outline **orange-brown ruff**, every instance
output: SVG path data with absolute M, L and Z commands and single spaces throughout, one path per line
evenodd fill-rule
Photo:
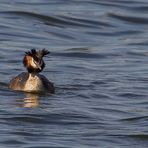
M 52 83 L 44 76 L 38 73 L 40 72 L 44 69 L 45 65 L 44 60 L 43 62 L 43 57 L 49 53 L 48 51 L 44 49 L 37 51 L 34 49 L 30 50 L 32 51 L 26 52 L 26 53 L 24 57 L 23 62 L 24 65 L 28 71 L 29 72 L 24 72 L 20 74 L 14 78 L 10 81 L 9 88 L 16 90 L 28 92 L 41 93 L 49 92 L 50 93 L 54 93 L 54 88 L 53 83 Z

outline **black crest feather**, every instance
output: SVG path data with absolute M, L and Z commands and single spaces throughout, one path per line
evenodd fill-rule
M 44 49 L 42 49 L 42 57 L 50 53 L 48 50 Z
M 36 56 L 39 57 L 43 57 L 51 52 L 47 51 L 49 50 L 44 49 L 37 51 L 35 50 L 37 49 L 31 49 L 30 51 L 26 52 L 25 51 L 26 55 L 34 56 L 32 57 Z
M 31 51 L 25 52 L 27 56 L 28 55 L 33 56 L 37 54 L 35 53 L 37 53 L 35 49 L 31 49 Z

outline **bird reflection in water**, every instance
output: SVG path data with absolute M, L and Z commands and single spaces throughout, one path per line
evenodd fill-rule
M 26 97 L 22 99 L 17 99 L 16 102 L 17 100 L 17 104 L 15 104 L 19 107 L 31 108 L 35 108 L 39 107 L 39 95 L 37 94 L 30 93 L 26 93 Z

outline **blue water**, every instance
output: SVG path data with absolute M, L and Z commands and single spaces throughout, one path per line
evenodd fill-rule
M 97 147 L 106 148 L 148 148 L 148 45 L 148 0 L 57 0 L 0 0 L 0 148 L 8 147 L 33 148 L 99 148 Z M 49 95 L 40 95 L 26 94 L 22 92 L 14 92 L 7 87 L 11 78 L 24 71 L 22 60 L 25 52 L 33 48 L 40 49 L 45 48 L 51 52 L 49 56 L 45 58 L 46 68 L 42 73 L 51 81 L 55 83 L 56 90 L 55 94 Z

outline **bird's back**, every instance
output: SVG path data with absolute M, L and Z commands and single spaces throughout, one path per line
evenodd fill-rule
M 45 90 L 51 93 L 54 93 L 55 91 L 55 89 L 53 83 L 48 80 L 44 75 L 41 75 L 39 76 L 41 80 L 44 87 L 44 89 L 47 89 Z

